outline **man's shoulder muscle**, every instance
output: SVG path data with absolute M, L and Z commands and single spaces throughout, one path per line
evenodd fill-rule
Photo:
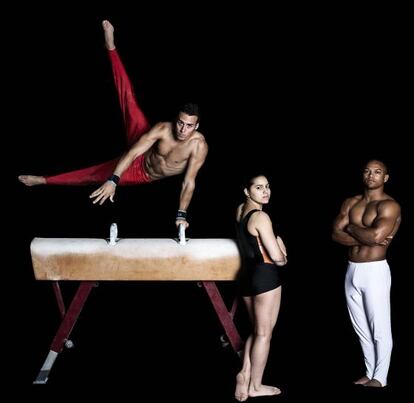
M 379 209 L 388 212 L 394 212 L 399 215 L 401 208 L 398 202 L 397 201 L 390 197 L 390 198 L 383 200 L 379 202 L 378 207 Z
M 207 154 L 208 150 L 208 145 L 206 141 L 204 136 L 201 133 L 197 132 L 195 136 L 191 139 L 191 143 L 193 147 L 193 152 L 197 154 Z
M 356 195 L 351 197 L 350 197 L 346 199 L 345 200 L 343 204 L 344 207 L 351 208 L 356 204 L 362 200 L 363 196 L 361 195 Z
M 151 132 L 157 133 L 161 135 L 170 135 L 172 132 L 172 127 L 171 122 L 158 122 L 152 127 Z

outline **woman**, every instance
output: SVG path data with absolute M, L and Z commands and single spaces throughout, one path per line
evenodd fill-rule
M 243 261 L 243 266 L 240 278 L 241 293 L 253 326 L 253 333 L 248 337 L 244 349 L 242 370 L 237 374 L 236 382 L 235 398 L 240 401 L 245 401 L 249 397 L 277 395 L 281 393 L 279 388 L 262 384 L 262 378 L 268 357 L 272 332 L 277 320 L 281 298 L 281 288 L 280 267 L 287 263 L 287 257 L 285 245 L 280 237 L 275 235 L 271 220 L 268 214 L 262 211 L 263 205 L 268 204 L 271 193 L 267 177 L 260 175 L 251 178 L 244 190 L 246 201 L 237 208 L 237 223 L 239 245 Z

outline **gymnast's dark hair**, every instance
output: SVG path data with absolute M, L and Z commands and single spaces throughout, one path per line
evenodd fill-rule
M 200 109 L 198 105 L 199 104 L 191 103 L 186 103 L 180 107 L 178 112 L 180 113 L 184 113 L 190 116 L 197 116 L 198 120 L 196 121 L 199 122 L 200 120 Z

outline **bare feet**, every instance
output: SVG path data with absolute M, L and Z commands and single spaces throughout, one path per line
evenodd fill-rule
M 102 23 L 104 31 L 105 41 L 105 45 L 108 50 L 113 50 L 115 49 L 114 38 L 114 28 L 112 24 L 107 20 L 102 21 Z
M 383 387 L 383 386 L 379 381 L 374 378 L 372 379 L 368 382 L 364 384 L 364 386 L 371 387 Z
M 239 372 L 236 377 L 236 385 L 235 396 L 236 400 L 240 401 L 242 402 L 247 400 L 249 396 L 248 390 L 249 382 L 249 378 L 246 373 Z
M 278 395 L 281 394 L 281 390 L 278 388 L 273 386 L 263 385 L 257 388 L 255 388 L 251 385 L 249 388 L 249 397 L 268 396 Z
M 44 176 L 24 175 L 20 175 L 19 177 L 18 175 L 18 180 L 27 186 L 43 185 L 46 184 L 46 180 Z
M 366 377 L 368 376 L 364 376 L 359 379 L 355 381 L 354 380 L 354 384 L 359 385 L 364 385 L 371 380 L 369 379 L 371 378 Z

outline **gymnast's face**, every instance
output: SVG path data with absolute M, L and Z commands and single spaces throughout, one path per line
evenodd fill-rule
M 365 185 L 367 189 L 374 189 L 381 188 L 388 179 L 387 168 L 381 161 L 373 160 L 369 161 L 365 167 L 363 174 L 363 180 Z
M 176 138 L 179 140 L 183 141 L 190 137 L 192 133 L 197 130 L 198 126 L 198 117 L 194 115 L 194 116 L 181 112 L 178 117 L 175 128 Z
M 264 176 L 260 176 L 253 178 L 252 183 L 248 189 L 245 189 L 245 194 L 253 201 L 260 204 L 265 204 L 269 203 L 270 198 L 271 194 L 270 186 L 266 177 Z

